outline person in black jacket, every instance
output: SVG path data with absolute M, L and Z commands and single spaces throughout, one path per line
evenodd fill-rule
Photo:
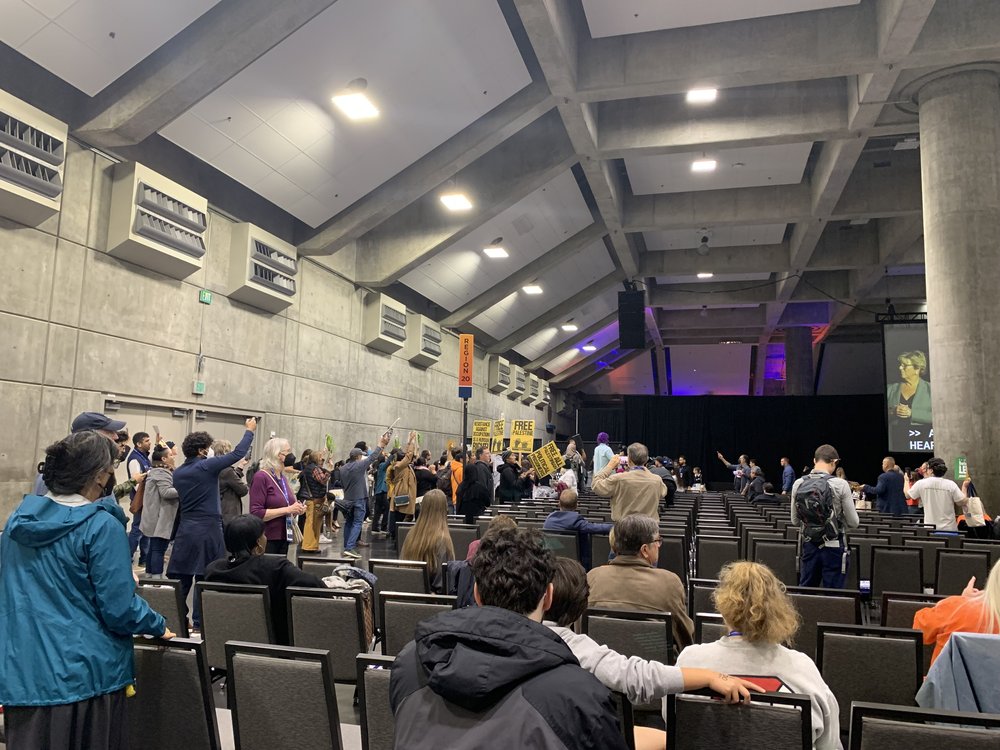
M 527 472 L 522 472 L 520 463 L 514 453 L 508 450 L 503 452 L 502 457 L 503 462 L 499 470 L 499 479 L 498 496 L 501 503 L 508 504 L 514 504 L 519 503 L 522 496 L 522 482 L 527 477 Z
M 395 746 L 412 750 L 465 750 L 488 747 L 492 750 L 511 750 L 529 747 L 543 750 L 626 749 L 609 690 L 581 666 L 559 635 L 541 624 L 543 613 L 551 606 L 553 595 L 554 553 L 544 548 L 540 532 L 526 529 L 500 529 L 486 534 L 471 565 L 476 579 L 474 594 L 479 607 L 454 610 L 430 618 L 417 626 L 414 639 L 401 650 L 391 670 L 390 703 L 395 716 Z
M 278 644 L 290 646 L 289 637 L 285 589 L 291 586 L 322 588 L 326 585 L 316 576 L 302 571 L 286 558 L 263 554 L 267 541 L 264 535 L 264 523 L 258 516 L 247 514 L 239 516 L 228 523 L 224 531 L 224 541 L 230 556 L 211 563 L 206 567 L 204 580 L 208 582 L 268 585 L 273 633 Z
M 492 457 L 488 448 L 480 446 L 475 451 L 475 461 L 465 465 L 462 483 L 458 489 L 458 513 L 464 515 L 464 523 L 469 524 L 476 523 L 476 518 L 484 512 L 485 508 L 492 504 L 493 490 L 493 474 Z

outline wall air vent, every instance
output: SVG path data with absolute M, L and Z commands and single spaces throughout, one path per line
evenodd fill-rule
M 539 399 L 540 387 L 539 378 L 535 375 L 526 373 L 525 384 L 525 390 L 521 397 L 522 404 L 533 404 Z
M 415 365 L 421 367 L 428 367 L 439 361 L 442 355 L 443 336 L 439 325 L 428 317 L 421 315 L 412 314 L 407 316 L 406 330 L 406 342 L 402 353 L 403 357 Z
M 511 366 L 512 371 L 511 384 L 507 392 L 508 398 L 517 399 L 521 397 L 527 389 L 528 375 L 523 368 L 516 366 Z
M 240 223 L 233 225 L 230 250 L 230 298 L 270 312 L 277 313 L 291 305 L 297 290 L 296 277 L 298 268 L 296 248 L 251 223 Z
M 509 390 L 512 380 L 512 369 L 508 360 L 499 356 L 494 356 L 489 359 L 488 370 L 488 389 L 494 393 L 503 393 Z
M 63 170 L 67 145 L 67 125 L 5 92 L 0 90 L 0 215 L 30 226 L 36 226 L 60 210 L 63 190 Z
M 108 230 L 108 254 L 176 279 L 184 279 L 201 268 L 207 245 L 207 199 L 138 163 L 128 162 L 115 165 Z
M 371 293 L 365 297 L 362 321 L 363 342 L 365 346 L 387 353 L 396 353 L 412 338 L 408 335 L 408 318 L 405 305 L 383 294 Z

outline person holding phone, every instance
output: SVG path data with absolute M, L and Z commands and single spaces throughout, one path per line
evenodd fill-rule
M 363 449 L 356 447 L 351 449 L 348 460 L 341 468 L 341 479 L 344 493 L 342 508 L 347 508 L 345 531 L 344 556 L 357 559 L 362 556 L 355 550 L 359 546 L 369 546 L 360 540 L 362 525 L 367 512 L 368 494 L 367 473 L 372 464 L 379 459 L 391 436 L 391 427 L 380 436 L 377 449 L 373 450 L 366 456 Z

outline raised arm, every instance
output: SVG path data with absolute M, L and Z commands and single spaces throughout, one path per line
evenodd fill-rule
M 203 466 L 206 471 L 217 476 L 225 468 L 234 464 L 245 456 L 251 447 L 255 431 L 257 427 L 257 423 L 255 418 L 251 418 L 245 421 L 246 430 L 243 437 L 234 449 L 229 453 L 219 456 L 215 456 L 204 461 Z

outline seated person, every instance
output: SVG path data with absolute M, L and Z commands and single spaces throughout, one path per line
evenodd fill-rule
M 783 585 L 768 567 L 758 563 L 740 561 L 728 564 L 721 569 L 719 584 L 713 595 L 716 610 L 721 614 L 730 633 L 713 643 L 690 646 L 682 651 L 676 662 L 677 666 L 722 669 L 751 681 L 755 678 L 775 678 L 792 692 L 807 695 L 812 699 L 813 746 L 818 750 L 834 750 L 840 747 L 839 707 L 836 699 L 822 678 L 813 660 L 805 654 L 782 645 L 792 639 L 800 625 L 800 618 Z
M 497 514 L 491 518 L 487 529 L 487 533 L 496 529 L 502 528 L 517 529 L 517 522 L 513 517 L 505 514 Z M 469 544 L 466 561 L 471 562 L 475 555 L 481 542 L 481 538 L 473 541 Z
M 486 534 L 472 563 L 475 579 L 475 598 L 480 607 L 446 611 L 417 624 L 414 639 L 401 650 L 392 667 L 389 701 L 395 717 L 395 746 L 412 750 L 468 750 L 491 747 L 579 750 L 596 747 L 620 750 L 627 748 L 608 689 L 582 667 L 560 636 L 541 624 L 543 613 L 551 606 L 555 557 L 543 544 L 540 532 L 524 529 L 499 529 Z
M 976 578 L 972 578 L 961 595 L 948 597 L 940 601 L 934 606 L 918 610 L 914 617 L 913 629 L 922 630 L 925 645 L 935 644 L 930 664 L 935 661 L 953 632 L 963 632 L 993 634 L 1000 633 L 1000 561 L 992 567 L 983 591 L 975 588 Z
M 668 612 L 672 614 L 673 641 L 678 649 L 693 643 L 693 624 L 688 616 L 684 586 L 675 573 L 656 567 L 661 543 L 658 523 L 647 515 L 631 514 L 615 522 L 611 542 L 616 556 L 609 564 L 593 568 L 587 575 L 590 590 L 589 607 L 647 612 Z
M 579 537 L 580 560 L 585 569 L 589 570 L 592 566 L 591 543 L 590 534 L 608 534 L 612 528 L 613 524 L 609 523 L 592 524 L 578 512 L 578 492 L 573 489 L 564 489 L 559 496 L 559 509 L 549 514 L 544 523 L 543 530 L 557 532 L 576 532 Z
M 553 585 L 553 600 L 542 621 L 563 639 L 580 662 L 580 666 L 593 674 L 609 689 L 623 693 L 632 703 L 649 703 L 670 693 L 709 688 L 720 694 L 729 704 L 750 699 L 750 691 L 762 692 L 761 688 L 751 683 L 708 669 L 680 668 L 653 661 L 648 661 L 635 656 L 627 657 L 595 641 L 587 635 L 574 633 L 571 628 L 587 608 L 589 592 L 585 571 L 580 564 L 567 558 L 556 558 Z M 635 727 L 636 748 L 664 748 L 666 743 L 665 732 L 644 727 Z
M 758 496 L 764 493 L 764 488 L 765 480 L 761 466 L 752 466 L 750 475 L 751 477 L 750 482 L 746 485 L 745 492 L 748 501 L 752 504 L 756 504 Z
M 781 502 L 774 492 L 774 487 L 772 483 L 768 482 L 764 482 L 762 486 L 762 492 L 755 497 L 753 503 L 756 505 L 768 504 L 777 505 Z
M 556 481 L 556 485 L 561 484 L 570 489 L 576 490 L 578 485 L 578 480 L 576 471 L 573 467 L 571 461 L 567 459 L 564 463 L 563 469 Z
M 289 646 L 289 637 L 285 589 L 291 586 L 323 588 L 325 584 L 316 576 L 302 571 L 285 557 L 265 556 L 264 552 L 267 542 L 264 532 L 264 523 L 257 515 L 245 514 L 232 519 L 226 526 L 224 532 L 225 545 L 230 556 L 211 563 L 206 567 L 204 580 L 208 582 L 265 585 L 269 587 L 270 609 L 273 635 L 277 644 Z
M 407 535 L 400 554 L 400 559 L 426 562 L 429 575 L 431 579 L 431 591 L 436 594 L 441 594 L 446 583 L 442 577 L 441 565 L 455 559 L 454 545 L 447 526 L 448 510 L 448 502 L 443 490 L 433 489 L 426 492 L 421 505 L 421 509 L 414 526 Z

